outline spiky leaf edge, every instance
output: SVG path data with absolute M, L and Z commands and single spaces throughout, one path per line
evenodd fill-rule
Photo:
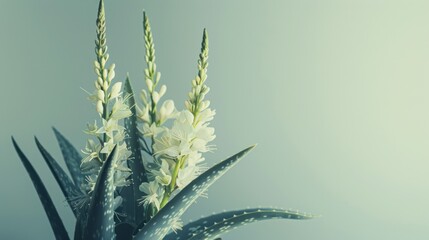
M 29 175 L 38 194 L 40 200 L 46 213 L 50 223 L 56 239 L 59 240 L 66 240 L 70 239 L 61 219 L 53 203 L 51 198 L 42 181 L 34 168 L 22 151 L 19 147 L 14 138 L 12 136 L 12 140 L 14 147 L 18 154 L 20 159 Z
M 125 142 L 131 151 L 131 155 L 128 159 L 127 163 L 133 174 L 131 175 L 132 181 L 131 185 L 122 189 L 121 195 L 124 200 L 123 206 L 126 214 L 126 221 L 135 226 L 144 219 L 144 209 L 142 205 L 139 205 L 138 200 L 144 196 L 144 193 L 139 190 L 140 183 L 147 182 L 146 170 L 143 164 L 140 141 L 139 138 L 137 124 L 137 118 L 134 94 L 128 76 L 126 77 L 124 88 L 124 99 L 127 99 L 127 103 L 130 108 L 132 115 L 124 120 L 124 125 L 126 133 Z
M 190 240 L 205 239 L 209 240 L 214 239 L 227 232 L 241 226 L 251 223 L 265 220 L 278 219 L 286 219 L 303 220 L 312 218 L 312 215 L 297 212 L 297 211 L 288 210 L 272 208 L 253 208 L 251 209 L 237 210 L 220 213 L 205 217 L 187 224 L 182 229 L 182 230 L 176 233 L 172 232 L 163 239 L 166 240 Z
M 47 151 L 42 145 L 39 140 L 35 136 L 35 141 L 37 146 L 49 168 L 54 176 L 64 195 L 69 205 L 73 212 L 76 217 L 79 215 L 79 210 L 76 206 L 76 200 L 82 197 L 83 194 L 80 190 L 72 181 L 69 176 L 68 176 L 57 162 Z
M 169 231 L 173 223 L 178 220 L 196 199 L 203 193 L 218 179 L 230 169 L 250 151 L 255 147 L 255 145 L 245 149 L 221 162 L 212 167 L 192 181 L 171 200 L 136 234 L 135 239 L 142 240 L 147 238 L 150 239 L 162 239 Z
M 52 127 L 59 145 L 65 162 L 68 169 L 73 180 L 75 185 L 81 189 L 82 185 L 85 181 L 85 176 L 82 172 L 80 166 L 82 158 L 81 156 L 74 146 L 54 127 Z
M 115 227 L 113 203 L 114 199 L 114 189 L 113 180 L 114 170 L 113 163 L 116 151 L 116 145 L 103 164 L 98 175 L 97 180 L 91 199 L 88 211 L 88 217 L 86 226 L 83 230 L 83 239 L 88 240 L 92 239 L 96 240 L 103 239 L 115 239 Z

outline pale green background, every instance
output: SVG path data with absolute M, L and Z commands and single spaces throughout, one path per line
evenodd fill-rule
M 223 239 L 357 239 L 428 239 L 429 233 L 429 1 L 333 0 L 327 1 L 289 0 L 193 0 L 107 1 L 108 41 L 111 58 L 117 65 L 117 79 L 122 80 L 128 71 L 136 89 L 143 87 L 142 9 L 147 10 L 152 23 L 159 69 L 162 73 L 162 81 L 169 85 L 167 96 L 182 104 L 190 87 L 190 81 L 196 73 L 196 63 L 203 26 L 208 28 L 210 39 L 209 97 L 218 113 L 215 120 L 217 152 L 207 155 L 212 163 L 236 152 L 253 143 L 259 143 L 258 148 L 210 189 L 208 199 L 202 199 L 192 207 L 185 220 L 218 211 L 251 206 L 275 206 L 297 209 L 322 215 L 319 219 L 301 222 L 279 220 L 249 225 L 226 235 Z M 14 135 L 43 178 L 69 231 L 73 230 L 73 216 L 34 144 L 33 134 L 37 135 L 58 160 L 60 153 L 50 127 L 55 124 L 79 149 L 83 147 L 86 137 L 80 130 L 97 116 L 81 88 L 92 89 L 94 77 L 92 67 L 97 1 L 0 0 L 0 70 L 1 82 L 0 107 L 1 111 L 0 144 L 0 239 L 52 239 L 51 229 L 30 180 L 12 148 L 9 135 Z

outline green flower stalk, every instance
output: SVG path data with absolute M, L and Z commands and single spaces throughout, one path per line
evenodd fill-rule
M 85 148 L 82 152 L 86 155 L 82 160 L 82 169 L 88 173 L 86 178 L 88 183 L 87 190 L 90 192 L 94 190 L 98 172 L 103 163 L 111 152 L 116 145 L 117 147 L 117 154 L 114 160 L 114 167 L 117 171 L 114 177 L 115 187 L 127 186 L 130 184 L 127 178 L 131 175 L 131 171 L 127 166 L 126 161 L 131 154 L 124 141 L 125 135 L 124 127 L 120 125 L 119 121 L 128 117 L 132 114 L 122 95 L 121 89 L 122 87 L 122 82 L 115 82 L 111 88 L 110 87 L 115 76 L 115 64 L 111 64 L 108 68 L 106 64 L 109 58 L 106 36 L 106 22 L 105 17 L 104 2 L 100 0 L 98 15 L 96 22 L 97 27 L 96 32 L 95 48 L 96 58 L 94 62 L 94 69 L 97 77 L 94 94 L 89 97 L 95 103 L 97 112 L 99 113 L 102 126 L 99 128 L 96 121 L 94 124 L 88 124 L 88 128 L 85 132 L 98 140 L 98 142 L 91 139 L 88 140 Z
M 218 240 L 220 235 L 240 226 L 259 221 L 279 218 L 297 220 L 313 218 L 309 215 L 295 211 L 273 208 L 256 208 L 236 210 L 211 215 L 183 225 L 180 218 L 198 198 L 205 195 L 209 187 L 247 155 L 256 146 L 251 146 L 219 162 L 210 168 L 206 167 L 203 154 L 215 150 L 211 142 L 215 139 L 214 128 L 209 126 L 216 112 L 210 108 L 210 101 L 204 99 L 210 88 L 206 85 L 208 61 L 208 35 L 204 28 L 200 54 L 198 60 L 198 73 L 194 80 L 183 110 L 177 110 L 172 100 L 160 101 L 167 89 L 165 85 L 157 88 L 160 78 L 155 62 L 155 49 L 149 20 L 144 13 L 144 34 L 146 67 L 145 72 L 145 79 L 147 90 L 142 90 L 141 98 L 143 103 L 140 108 L 136 103 L 128 76 L 124 85 L 120 82 L 112 83 L 115 76 L 115 64 L 107 65 L 109 59 L 106 37 L 106 19 L 103 0 L 100 0 L 98 9 L 94 68 L 96 73 L 95 90 L 89 97 L 101 119 L 89 124 L 85 131 L 90 137 L 82 152 L 84 156 L 55 128 L 54 131 L 67 167 L 68 173 L 63 169 L 36 137 L 36 144 L 62 191 L 76 218 L 74 240 L 118 239 L 123 240 L 200 240 L 204 239 Z M 13 145 L 34 185 L 49 220 L 56 239 L 68 240 L 70 237 L 42 181 L 26 156 L 12 137 Z
M 193 126 L 197 125 L 200 120 L 200 113 L 207 109 L 211 103 L 208 101 L 204 101 L 205 95 L 211 90 L 204 84 L 207 78 L 208 60 L 208 55 L 209 51 L 208 44 L 209 44 L 208 39 L 208 35 L 206 29 L 204 29 L 203 34 L 203 38 L 202 42 L 201 51 L 198 62 L 198 74 L 196 78 L 192 82 L 192 90 L 189 94 L 189 100 L 185 101 L 185 105 L 190 112 L 194 115 L 194 121 Z
M 164 101 L 159 111 L 158 111 L 157 107 L 160 100 L 165 94 L 167 89 L 166 85 L 162 85 L 158 91 L 156 90 L 161 77 L 161 73 L 157 71 L 155 60 L 155 46 L 153 42 L 153 37 L 149 20 L 145 12 L 144 11 L 143 16 L 144 41 L 145 43 L 145 58 L 147 66 L 144 71 L 147 90 L 143 89 L 140 96 L 143 103 L 143 108 L 137 108 L 138 117 L 143 124 L 140 130 L 142 136 L 143 148 L 148 154 L 153 155 L 154 153 L 153 145 L 155 144 L 155 139 L 156 135 L 163 131 L 162 126 L 168 119 L 172 118 L 176 110 L 173 100 L 168 100 Z M 150 137 L 151 143 L 150 148 L 144 137 Z

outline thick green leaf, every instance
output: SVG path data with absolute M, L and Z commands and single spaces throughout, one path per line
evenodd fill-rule
M 98 175 L 96 184 L 92 196 L 88 212 L 87 226 L 83 231 L 83 239 L 88 240 L 92 239 L 96 240 L 103 239 L 115 239 L 114 206 L 114 191 L 115 189 L 113 184 L 114 170 L 113 163 L 115 158 L 116 146 L 103 164 Z
M 85 176 L 82 172 L 80 168 L 80 166 L 82 158 L 78 151 L 74 147 L 57 129 L 53 128 L 56 137 L 60 147 L 64 160 L 74 182 L 77 187 L 81 188 L 85 180 Z
M 77 217 L 77 220 L 75 226 L 74 236 L 74 240 L 79 240 L 83 239 L 83 226 L 82 221 L 84 221 L 84 217 L 81 215 Z
M 73 212 L 76 217 L 79 215 L 79 210 L 76 206 L 76 199 L 82 198 L 79 196 L 84 194 L 80 190 L 72 181 L 69 176 L 68 176 L 57 162 L 46 150 L 35 136 L 35 141 L 38 148 L 50 169 L 61 189 L 67 201 Z
M 88 210 L 90 206 L 90 192 L 88 196 L 87 194 L 88 199 L 80 205 L 80 213 L 77 217 L 76 224 L 75 223 L 74 239 L 77 240 L 82 240 L 83 238 L 84 230 L 87 225 L 88 217 Z
M 215 165 L 195 179 L 182 190 L 171 200 L 137 233 L 135 238 L 140 240 L 147 239 L 162 239 L 169 231 L 173 223 L 178 220 L 194 201 L 214 183 L 218 179 L 230 169 L 251 150 L 256 146 L 252 146 Z
M 12 141 L 15 148 L 23 164 L 31 179 L 41 201 L 50 223 L 56 239 L 59 240 L 68 240 L 69 238 L 68 234 L 58 213 L 53 203 L 51 198 L 42 181 L 28 159 L 21 150 L 12 136 Z
M 238 227 L 246 225 L 250 223 L 266 220 L 275 219 L 289 219 L 300 220 L 313 218 L 312 216 L 294 211 L 288 210 L 269 208 L 252 208 L 254 209 L 236 210 L 212 215 L 190 223 L 184 226 L 182 230 L 177 233 L 171 233 L 164 238 L 164 240 L 199 240 L 203 239 L 210 240 L 214 239 L 225 233 Z
M 134 95 L 132 89 L 129 79 L 127 76 L 124 87 L 124 98 L 127 99 L 127 103 L 130 108 L 132 115 L 124 120 L 126 135 L 125 141 L 131 153 L 127 163 L 132 172 L 132 183 L 130 186 L 122 188 L 121 195 L 123 198 L 123 209 L 126 215 L 126 221 L 134 225 L 136 225 L 142 221 L 144 217 L 144 210 L 143 206 L 138 204 L 138 199 L 143 198 L 143 193 L 139 189 L 140 184 L 147 181 L 146 171 L 145 170 L 142 159 L 141 147 L 138 133 L 139 131 L 137 127 L 137 119 Z

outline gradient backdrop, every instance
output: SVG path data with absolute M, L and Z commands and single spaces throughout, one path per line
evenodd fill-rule
M 190 88 L 190 82 L 196 74 L 196 65 L 203 27 L 208 28 L 210 40 L 209 97 L 218 114 L 215 119 L 217 152 L 206 155 L 212 164 L 254 143 L 260 144 L 247 158 L 210 188 L 208 199 L 202 199 L 194 205 L 184 219 L 192 219 L 219 211 L 250 206 L 274 206 L 297 209 L 323 216 L 310 221 L 298 222 L 277 220 L 250 225 L 225 235 L 224 239 L 318 239 L 322 240 L 401 239 L 427 239 L 429 232 L 429 26 L 429 1 L 357 0 L 296 1 L 282 0 L 229 0 L 142 0 L 114 1 L 106 0 L 108 44 L 111 58 L 117 65 L 117 80 L 123 80 L 128 71 L 135 89 L 143 87 L 143 67 L 142 10 L 146 9 L 151 20 L 156 48 L 158 68 L 162 73 L 162 82 L 168 85 L 167 97 L 173 99 L 181 106 Z M 33 135 L 37 135 L 54 156 L 62 159 L 50 126 L 57 126 L 79 149 L 84 146 L 86 135 L 80 130 L 98 116 L 81 88 L 92 90 L 95 77 L 92 69 L 97 1 L 0 0 L 0 121 L 0 239 L 53 239 L 51 229 L 33 186 L 11 145 L 10 135 L 14 135 L 44 180 L 69 231 L 73 232 L 73 216 L 34 144 Z

